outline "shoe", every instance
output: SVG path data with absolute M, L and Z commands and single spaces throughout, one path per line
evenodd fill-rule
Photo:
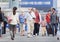
M 39 33 L 37 33 L 37 36 L 39 36 Z
M 11 38 L 11 40 L 14 40 L 14 38 Z
M 26 36 L 29 38 L 34 37 L 31 35 Z

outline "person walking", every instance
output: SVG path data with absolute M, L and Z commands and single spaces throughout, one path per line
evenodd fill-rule
M 50 9 L 46 15 L 46 28 L 48 36 L 49 36 L 49 32 L 48 32 L 51 27 L 50 17 L 51 13 Z
M 19 14 L 19 18 L 20 24 L 19 22 L 20 28 L 20 35 L 23 36 L 24 36 L 25 28 L 25 15 L 23 11 L 22 11 L 20 15 Z
M 10 17 L 8 19 L 9 27 L 10 31 L 11 39 L 14 40 L 16 31 L 16 25 L 17 25 L 19 21 L 18 18 L 18 14 L 16 13 L 17 7 L 13 7 L 13 12 L 12 12 Z
M 35 16 L 33 11 L 32 13 L 32 9 L 27 9 L 29 10 L 28 13 L 27 12 L 25 19 L 26 17 L 25 21 L 26 19 L 27 29 L 27 35 L 28 37 L 32 37 L 33 30 L 34 28 L 34 20 Z
M 36 34 L 39 35 L 39 31 L 40 23 L 40 15 L 37 9 L 34 9 L 34 11 L 36 18 L 34 20 L 34 29 L 33 34 L 35 37 Z
M 50 17 L 51 20 L 49 21 L 51 21 L 52 29 L 53 36 L 57 35 L 57 21 L 58 23 L 57 18 L 56 10 L 57 9 L 53 8 L 51 10 L 52 13 Z
M 1 10 L 1 6 L 0 9 L 0 37 L 2 37 L 2 35 L 4 24 L 4 15 L 2 11 Z

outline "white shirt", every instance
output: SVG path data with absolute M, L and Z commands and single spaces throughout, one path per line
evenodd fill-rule
M 14 16 L 12 12 L 11 16 L 12 22 L 11 20 L 10 24 L 15 25 L 18 23 L 18 14 L 16 12 L 16 16 L 15 14 Z
M 35 18 L 36 18 L 35 13 L 33 12 L 31 12 L 32 17 Z
M 33 17 L 28 13 L 25 15 L 26 20 L 27 19 L 28 20 L 32 20 Z
M 32 19 L 37 17 L 35 15 L 34 12 L 31 12 L 31 14 L 29 13 L 26 14 L 25 17 L 27 20 L 34 20 Z

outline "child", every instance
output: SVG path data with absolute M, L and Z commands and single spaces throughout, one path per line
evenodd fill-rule
M 20 32 L 21 36 L 24 36 L 25 28 L 25 20 L 24 16 L 25 18 L 24 13 L 23 11 L 19 16 L 20 26 Z
M 45 36 L 46 34 L 46 23 L 45 18 L 43 18 L 42 25 L 42 36 Z

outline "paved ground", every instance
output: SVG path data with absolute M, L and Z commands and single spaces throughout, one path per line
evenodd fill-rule
M 11 40 L 10 37 L 9 33 L 8 31 L 6 35 L 5 33 L 1 39 L 0 37 L 0 42 L 60 42 L 60 40 L 57 40 L 57 36 L 53 37 L 51 34 L 49 37 L 47 36 L 42 37 L 41 35 L 35 37 L 27 38 L 27 36 L 20 36 L 20 34 L 18 32 L 16 35 L 15 40 Z

